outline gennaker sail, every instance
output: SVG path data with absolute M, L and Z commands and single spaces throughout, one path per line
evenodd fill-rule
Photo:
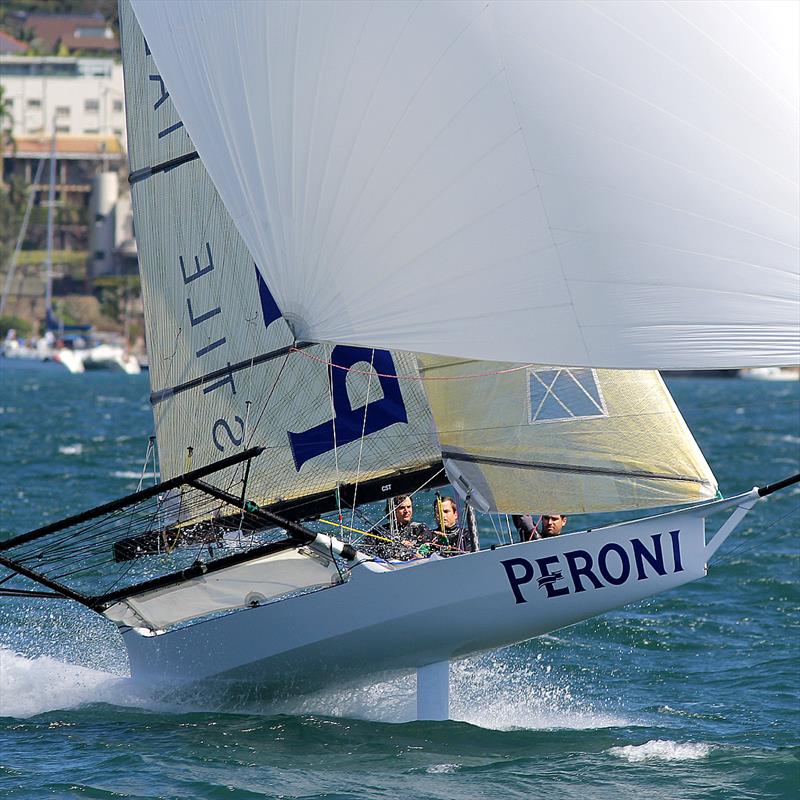
M 796 3 L 717 5 L 580 2 L 251 2 L 247 0 L 152 3 L 133 0 L 134 9 L 200 157 L 298 338 L 481 359 L 590 367 L 692 369 L 797 363 L 800 347 L 798 285 L 798 8 Z

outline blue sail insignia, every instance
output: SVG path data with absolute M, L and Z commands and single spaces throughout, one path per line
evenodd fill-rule
M 270 291 L 257 266 L 254 263 L 261 307 L 265 328 L 268 328 L 276 320 L 281 318 L 281 312 Z
M 313 427 L 303 432 L 288 432 L 289 439 L 297 471 L 309 460 L 324 453 L 332 451 L 336 446 L 342 446 L 386 428 L 395 423 L 408 423 L 408 418 L 392 356 L 389 351 L 340 345 L 332 350 L 329 377 L 333 400 L 334 419 Z M 370 363 L 377 374 L 384 397 L 356 408 L 352 407 L 346 386 L 347 370 L 360 362 Z

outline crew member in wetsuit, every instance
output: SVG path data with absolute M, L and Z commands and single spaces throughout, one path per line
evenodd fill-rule
M 408 560 L 419 556 L 419 548 L 430 536 L 430 531 L 424 523 L 413 522 L 413 504 L 410 495 L 401 495 L 387 500 L 386 511 L 388 518 L 388 523 L 373 530 L 383 539 L 377 539 L 373 547 L 367 548 L 377 556 L 389 560 Z M 388 538 L 392 541 L 382 541 Z
M 458 511 L 455 499 L 450 496 L 445 496 L 434 501 L 434 514 L 439 526 L 435 530 L 430 532 L 428 547 L 421 548 L 421 552 L 429 551 L 446 557 L 466 552 L 473 552 L 478 549 L 473 532 L 467 527 L 458 525 Z
M 530 541 L 538 539 L 555 537 L 560 534 L 562 529 L 567 522 L 567 516 L 560 514 L 544 514 L 540 517 L 541 531 L 538 528 L 537 523 L 534 523 L 532 515 L 513 515 L 512 520 L 519 534 L 521 542 Z

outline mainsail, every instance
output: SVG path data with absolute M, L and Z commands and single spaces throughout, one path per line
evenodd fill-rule
M 696 369 L 798 363 L 800 356 L 798 180 L 800 135 L 797 3 L 726 3 L 486 2 L 289 2 L 133 0 L 133 6 L 178 110 L 226 206 L 298 338 L 482 359 L 592 367 Z

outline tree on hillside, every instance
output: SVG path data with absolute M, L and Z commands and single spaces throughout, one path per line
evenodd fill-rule
M 12 133 L 12 126 L 13 120 L 8 103 L 4 95 L 4 87 L 0 83 L 0 265 L 5 266 L 12 251 L 21 221 L 22 211 L 25 204 L 25 188 L 20 179 L 12 179 L 7 183 L 2 179 L 4 166 L 4 155 L 7 150 L 13 150 L 15 145 Z

